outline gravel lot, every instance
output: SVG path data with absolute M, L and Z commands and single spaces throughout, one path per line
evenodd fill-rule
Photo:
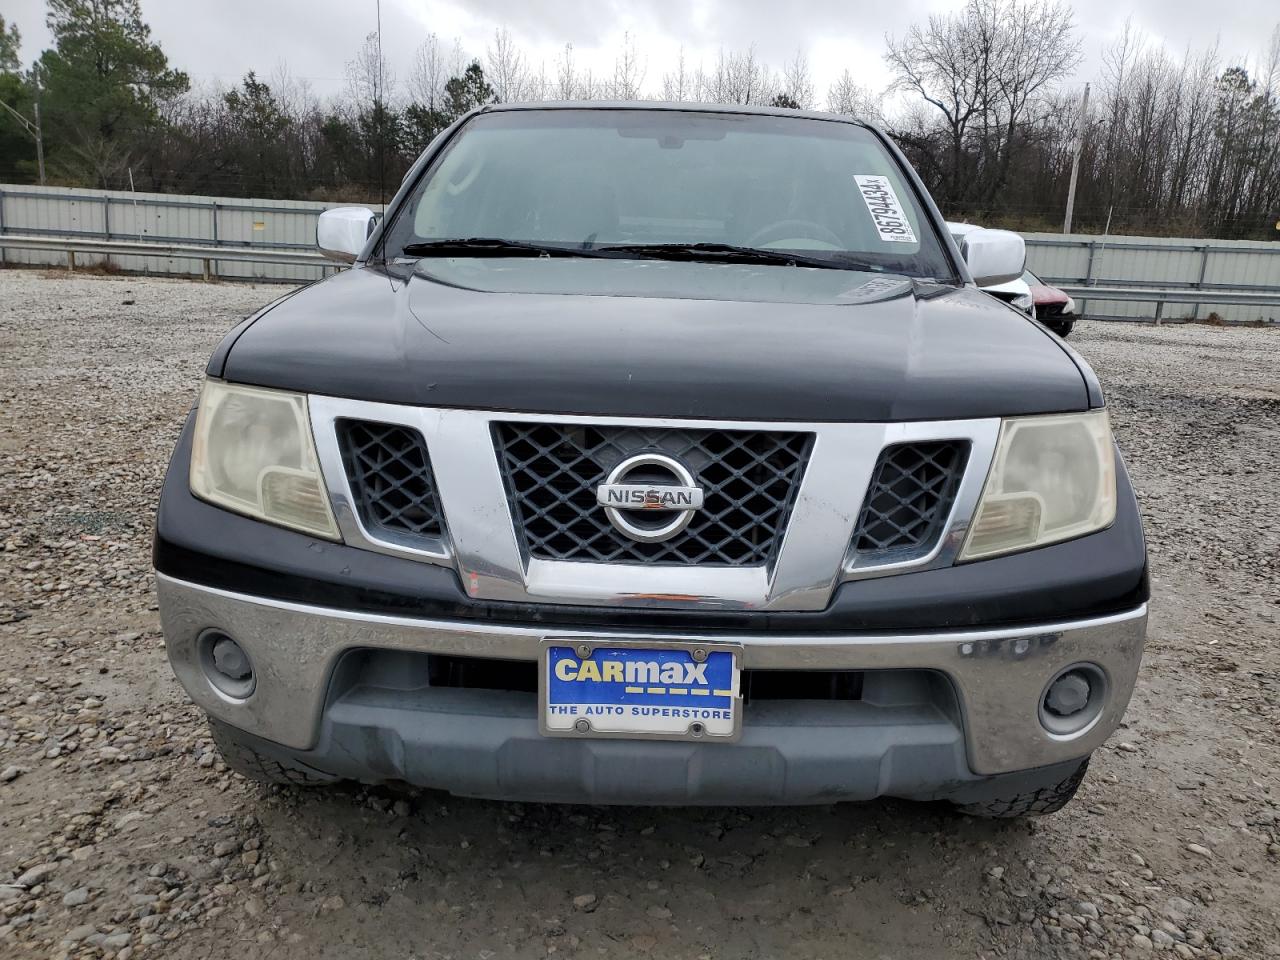
M 640 810 L 503 805 L 427 793 L 263 791 L 228 773 L 215 757 L 202 720 L 171 676 L 160 637 L 149 564 L 149 532 L 163 469 L 209 351 L 228 327 L 283 288 L 0 271 L 0 715 L 0 957 L 456 958 L 648 956 L 705 958 L 1280 957 L 1280 527 L 1274 507 L 1280 470 L 1280 329 L 1080 325 L 1072 341 L 1100 372 L 1149 523 L 1155 592 L 1147 659 L 1127 724 L 1099 753 L 1076 803 L 1054 818 L 1007 824 L 965 820 L 941 808 L 895 803 L 797 809 Z

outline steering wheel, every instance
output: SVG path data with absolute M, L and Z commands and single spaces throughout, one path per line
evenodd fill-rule
M 785 219 L 770 224 L 756 231 L 747 242 L 747 246 L 760 247 L 782 240 L 805 238 L 819 241 L 830 245 L 830 249 L 838 250 L 844 249 L 845 245 L 841 238 L 828 228 L 816 222 L 800 219 Z

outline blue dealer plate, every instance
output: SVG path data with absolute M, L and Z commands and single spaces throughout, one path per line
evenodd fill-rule
M 597 645 L 587 641 L 547 640 L 543 644 L 540 677 L 541 729 L 545 735 L 681 739 L 734 739 L 740 730 L 741 708 L 739 685 L 741 648 L 719 644 L 638 642 Z

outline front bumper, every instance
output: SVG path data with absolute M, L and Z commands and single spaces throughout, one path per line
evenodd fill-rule
M 1060 309 L 1054 309 L 1060 304 L 1055 303 L 1042 305 L 1036 304 L 1036 318 L 1042 323 L 1048 326 L 1073 326 L 1079 318 L 1075 312 L 1066 312 Z
M 878 796 L 954 796 L 982 778 L 1068 763 L 1088 755 L 1119 724 L 1136 679 L 1145 635 L 1146 605 L 1102 617 L 1032 626 L 891 633 L 714 632 L 715 639 L 743 644 L 746 670 L 856 670 L 887 679 L 908 672 L 942 678 L 946 696 L 894 695 L 893 683 L 876 684 L 859 702 L 778 701 L 747 705 L 742 739 L 732 744 L 547 739 L 539 736 L 536 695 L 514 691 L 426 689 L 389 678 L 384 685 L 334 683 L 342 658 L 353 651 L 383 651 L 534 662 L 544 637 L 688 639 L 697 633 L 549 627 L 469 620 L 442 620 L 334 609 L 235 593 L 157 574 L 161 616 L 173 670 L 195 702 L 215 718 L 326 772 L 365 780 L 400 779 L 474 796 L 604 802 L 817 802 Z M 1106 678 L 1106 700 L 1094 723 L 1078 734 L 1057 737 L 1042 727 L 1037 713 L 1046 685 L 1060 670 L 1076 663 L 1094 663 Z M 213 628 L 229 634 L 249 653 L 257 683 L 247 700 L 229 699 L 210 683 L 197 651 L 199 635 Z

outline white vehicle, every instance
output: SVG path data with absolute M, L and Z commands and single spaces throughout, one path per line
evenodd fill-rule
M 1005 283 L 983 286 L 984 291 L 1010 304 L 1034 319 L 1036 315 L 1033 297 L 1029 284 L 1021 277 Z M 976 225 L 965 223 L 947 222 L 946 227 L 959 247 L 963 256 L 966 236 L 985 229 Z

